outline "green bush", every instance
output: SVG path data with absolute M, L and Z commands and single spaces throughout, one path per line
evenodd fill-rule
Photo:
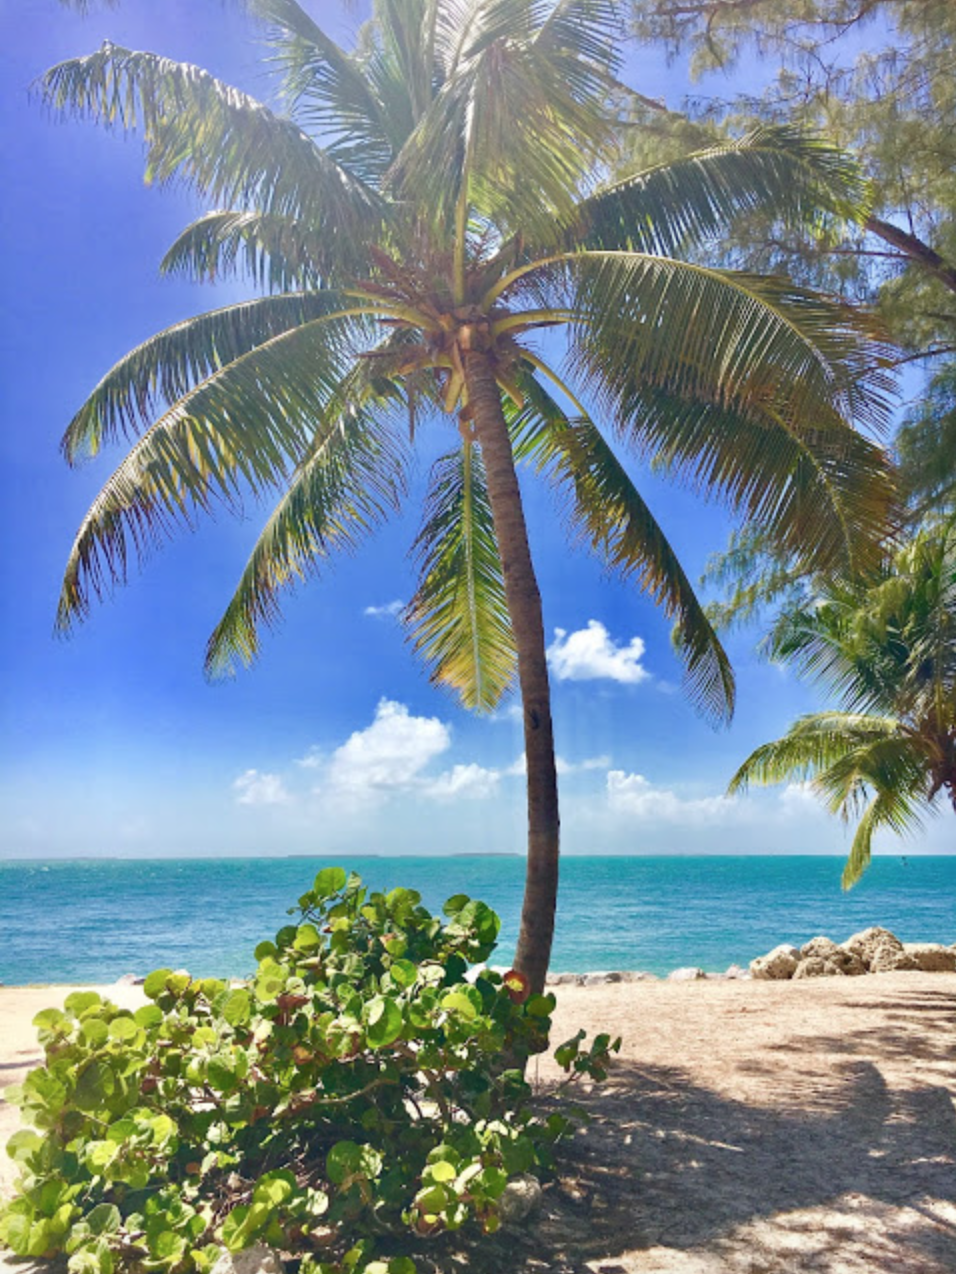
M 410 1252 L 423 1238 L 474 1223 L 490 1232 L 498 1226 L 498 1202 L 511 1175 L 550 1166 L 550 1148 L 569 1126 L 564 1115 L 534 1116 L 522 1070 L 502 1067 L 547 1048 L 554 996 L 529 995 L 522 975 L 481 969 L 472 983 L 465 976 L 469 965 L 487 960 L 498 935 L 499 919 L 487 906 L 459 894 L 444 905 L 445 922 L 427 912 L 412 889 L 369 894 L 358 876 L 327 867 L 299 902 L 299 920 L 256 948 L 257 974 L 241 987 L 162 968 L 150 974 L 143 987 L 150 1003 L 131 1013 L 90 992 L 76 992 L 35 1018 L 47 1059 L 6 1095 L 34 1127 L 14 1133 L 7 1150 L 21 1167 L 17 1196 L 0 1211 L 0 1240 L 20 1256 L 41 1257 L 66 1252 L 74 1274 L 111 1274 L 116 1269 L 205 1274 L 224 1248 L 238 1251 L 260 1240 L 302 1259 L 301 1274 L 415 1274 Z M 579 1035 L 557 1051 L 567 1073 L 602 1077 L 611 1043 L 605 1035 L 583 1052 Z

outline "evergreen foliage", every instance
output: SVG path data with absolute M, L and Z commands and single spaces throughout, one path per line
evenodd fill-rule
M 46 1061 L 6 1094 L 33 1127 L 14 1133 L 7 1150 L 21 1167 L 16 1197 L 0 1209 L 0 1241 L 21 1258 L 68 1254 L 72 1274 L 110 1274 L 119 1269 L 206 1274 L 223 1250 L 238 1251 L 263 1241 L 300 1259 L 300 1274 L 415 1274 L 415 1243 L 466 1226 L 492 1233 L 499 1226 L 498 1204 L 510 1176 L 551 1167 L 551 1147 L 571 1126 L 564 1113 L 535 1114 L 521 1069 L 502 1069 L 502 1058 L 522 1058 L 546 1048 L 554 996 L 529 995 L 527 980 L 514 971 L 502 975 L 484 966 L 467 979 L 468 966 L 488 960 L 500 923 L 488 906 L 461 895 L 447 900 L 444 921 L 428 912 L 413 889 L 370 894 L 357 876 L 330 866 L 298 902 L 299 919 L 256 948 L 257 972 L 242 985 L 166 969 L 155 970 L 144 982 L 148 1003 L 134 1012 L 119 1008 L 93 991 L 76 991 L 35 1018 Z M 570 1075 L 602 1079 L 614 1044 L 603 1034 L 586 1050 L 577 1036 L 558 1048 L 558 1061 Z

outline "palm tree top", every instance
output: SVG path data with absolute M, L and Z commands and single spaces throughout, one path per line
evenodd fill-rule
M 248 8 L 267 26 L 284 114 L 190 65 L 112 45 L 55 67 L 40 81 L 43 98 L 53 108 L 142 133 L 149 180 L 188 183 L 215 206 L 176 239 L 162 266 L 201 279 L 243 270 L 262 286 L 263 296 L 176 325 L 136 349 L 104 377 L 66 430 L 63 450 L 72 462 L 123 436 L 134 444 L 81 525 L 69 562 L 58 617 L 64 629 L 88 612 L 90 599 L 125 577 L 128 558 L 198 510 L 287 485 L 210 644 L 208 666 L 214 673 L 256 656 L 260 624 L 275 617 L 279 592 L 380 521 L 403 498 L 409 425 L 426 413 L 453 420 L 452 456 L 464 449 L 454 496 L 444 488 L 455 465 L 439 464 L 428 500 L 432 526 L 446 538 L 423 556 L 420 588 L 409 610 L 416 642 L 442 679 L 477 706 L 491 706 L 509 684 L 512 665 L 501 570 L 476 553 L 478 523 L 462 555 L 447 514 L 454 502 L 488 523 L 465 361 L 472 351 L 490 358 L 516 455 L 568 491 L 574 524 L 610 567 L 641 582 L 676 620 L 690 688 L 700 706 L 719 716 L 729 711 L 734 693 L 729 663 L 664 535 L 614 450 L 619 446 L 761 524 L 815 563 L 864 560 L 884 525 L 891 494 L 883 455 L 849 424 L 880 430 L 888 416 L 887 386 L 871 320 L 785 282 L 714 269 L 687 259 L 738 213 L 765 206 L 786 222 L 865 214 L 865 191 L 857 167 L 830 146 L 783 128 L 767 128 L 679 163 L 609 179 L 624 87 L 619 80 L 622 14 L 616 0 L 379 0 L 352 50 L 338 46 L 296 0 L 249 0 Z M 558 367 L 534 345 L 535 332 L 563 329 L 569 357 Z

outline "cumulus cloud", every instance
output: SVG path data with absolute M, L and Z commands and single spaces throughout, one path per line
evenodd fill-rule
M 246 805 L 273 805 L 287 803 L 291 798 L 278 774 L 262 773 L 255 769 L 249 769 L 233 781 L 233 787 L 238 803 Z
M 343 792 L 383 791 L 411 786 L 429 763 L 449 748 L 451 741 L 449 728 L 438 719 L 412 716 L 407 706 L 384 698 L 379 702 L 373 723 L 365 729 L 353 733 L 347 741 L 333 752 L 326 775 L 332 786 Z
M 682 798 L 672 790 L 655 786 L 642 774 L 628 774 L 621 770 L 610 770 L 607 775 L 606 786 L 608 804 L 613 811 L 642 820 L 659 822 L 700 824 L 738 819 L 743 809 L 737 800 L 720 795 L 700 798 Z
M 555 756 L 556 771 L 558 775 L 566 775 L 576 771 L 589 771 L 605 769 L 610 765 L 611 760 L 609 756 L 605 755 L 585 759 L 579 762 L 570 762 L 559 755 Z M 527 772 L 526 755 L 523 751 L 504 773 L 510 776 L 525 776 Z
M 601 622 L 592 619 L 588 621 L 587 627 L 570 633 L 560 628 L 555 628 L 555 639 L 547 651 L 550 666 L 558 680 L 579 680 L 609 679 L 622 684 L 637 684 L 650 676 L 640 662 L 645 650 L 645 642 L 639 637 L 633 637 L 627 645 L 617 645 Z
M 501 775 L 499 771 L 485 768 L 475 763 L 456 765 L 450 770 L 425 783 L 422 790 L 425 795 L 440 800 L 471 799 L 486 799 L 496 793 Z
M 404 608 L 405 604 L 402 600 L 397 599 L 381 605 L 370 605 L 365 607 L 362 614 L 367 617 L 378 618 L 394 618 L 398 616 Z

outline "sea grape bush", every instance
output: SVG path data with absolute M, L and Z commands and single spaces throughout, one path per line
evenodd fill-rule
M 7 1151 L 21 1166 L 16 1197 L 0 1211 L 0 1241 L 23 1257 L 67 1254 L 73 1274 L 110 1274 L 119 1269 L 206 1274 L 225 1247 L 236 1252 L 261 1241 L 296 1256 L 302 1274 L 415 1274 L 414 1249 L 423 1239 L 473 1222 L 489 1233 L 498 1227 L 498 1204 L 510 1176 L 551 1165 L 551 1148 L 570 1126 L 564 1114 L 533 1115 L 522 1069 L 505 1067 L 547 1047 L 554 996 L 530 995 L 522 975 L 481 969 L 469 982 L 468 966 L 488 959 L 497 938 L 499 919 L 486 905 L 460 895 L 447 900 L 444 921 L 428 912 L 412 889 L 370 894 L 359 877 L 336 867 L 322 870 L 292 913 L 299 918 L 256 949 L 256 975 L 242 986 L 159 968 L 145 980 L 147 1004 L 132 1013 L 91 992 L 76 992 L 35 1018 L 46 1061 L 6 1094 L 32 1126 L 14 1134 Z M 555 1054 L 570 1076 L 603 1077 L 613 1043 L 603 1034 L 585 1051 L 578 1035 Z

